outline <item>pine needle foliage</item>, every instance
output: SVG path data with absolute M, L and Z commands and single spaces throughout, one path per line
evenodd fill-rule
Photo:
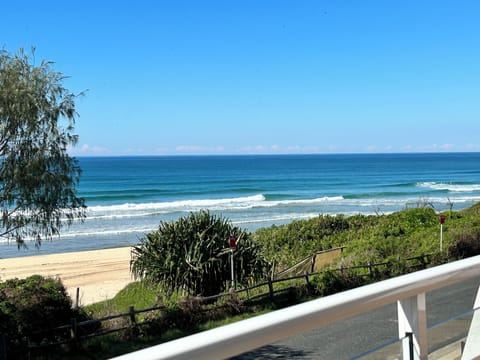
M 58 234 L 63 225 L 71 223 L 75 218 L 83 219 L 85 215 L 84 199 L 77 197 L 76 193 L 81 171 L 76 160 L 68 155 L 68 148 L 77 142 L 77 137 L 73 132 L 76 115 L 75 104 L 76 95 L 69 92 L 63 85 L 64 75 L 54 70 L 51 62 L 42 61 L 39 65 L 35 64 L 33 57 L 21 50 L 15 55 L 0 50 L 0 236 L 16 240 L 18 245 L 24 245 L 25 238 L 32 238 L 38 246 L 42 240 Z
M 251 240 L 249 233 L 237 227 L 233 227 L 227 219 L 213 215 L 203 210 L 172 222 L 161 222 L 158 229 L 145 235 L 138 246 L 134 247 L 132 251 L 131 270 L 135 277 L 149 283 L 160 285 L 167 294 L 178 293 L 207 296 L 218 294 L 226 290 L 230 284 L 231 276 L 230 264 L 231 252 L 228 241 L 232 235 L 237 237 L 237 246 L 234 253 L 234 270 L 237 284 L 246 284 L 263 278 L 267 268 L 267 264 L 258 245 Z

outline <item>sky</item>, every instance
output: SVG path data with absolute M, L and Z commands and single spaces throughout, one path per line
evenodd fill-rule
M 79 135 L 78 145 L 69 151 L 75 156 L 225 154 L 367 153 L 480 151 L 480 1 L 352 0 L 241 0 L 203 1 L 197 0 L 35 1 L 4 1 L 0 29 L 0 48 L 9 52 L 35 47 L 35 61 L 50 60 L 55 62 L 54 68 L 68 76 L 63 85 L 74 93 L 86 92 L 76 102 L 78 116 L 74 132 Z

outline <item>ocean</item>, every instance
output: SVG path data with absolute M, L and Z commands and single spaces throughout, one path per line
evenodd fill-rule
M 136 244 L 145 233 L 157 228 L 161 221 L 171 221 L 206 208 L 212 213 L 228 218 L 233 224 L 251 231 L 275 224 L 280 225 L 299 219 L 307 219 L 323 214 L 386 214 L 406 208 L 431 204 L 436 211 L 464 209 L 480 201 L 480 153 L 429 153 L 424 154 L 276 155 L 208 156 L 104 157 L 78 158 L 83 171 L 78 195 L 84 197 L 88 207 L 86 220 L 82 223 L 78 222 L 63 230 L 60 236 L 50 241 L 44 241 L 38 250 L 30 243 L 28 250 L 18 250 L 14 243 L 0 242 L 0 254 L 2 258 L 105 248 Z

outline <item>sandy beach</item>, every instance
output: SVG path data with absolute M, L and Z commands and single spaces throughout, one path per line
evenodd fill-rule
M 43 255 L 14 258 L 0 259 L 0 281 L 12 278 L 24 278 L 34 274 L 39 274 L 45 276 L 60 277 L 74 303 L 76 296 L 76 289 L 80 288 L 79 305 L 85 305 L 111 298 L 120 290 L 133 280 L 129 271 L 130 247 L 117 248 L 56 254 Z

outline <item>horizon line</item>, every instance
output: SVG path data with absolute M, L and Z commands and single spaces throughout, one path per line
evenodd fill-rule
M 182 153 L 168 154 L 85 154 L 79 155 L 77 154 L 69 155 L 75 158 L 101 158 L 124 157 L 200 157 L 205 156 L 218 157 L 253 156 L 317 156 L 340 155 L 417 155 L 428 154 L 432 155 L 437 154 L 480 154 L 480 151 L 475 150 L 469 151 L 462 150 L 464 151 L 422 151 L 400 152 L 340 152 L 336 153 L 332 152 L 318 153 L 196 153 L 186 154 Z

